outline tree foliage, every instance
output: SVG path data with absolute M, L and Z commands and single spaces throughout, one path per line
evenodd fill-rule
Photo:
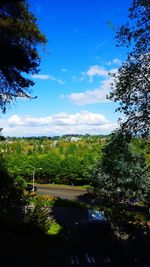
M 43 231 L 46 232 L 50 229 L 51 222 L 50 213 L 50 208 L 48 207 L 44 207 L 41 202 L 40 200 L 35 204 L 34 203 L 33 207 L 27 206 L 27 208 L 25 218 L 25 222 L 29 224 L 34 228 L 37 227 Z
M 18 97 L 26 97 L 31 98 L 29 90 L 29 87 L 34 85 L 34 83 L 31 79 L 27 78 L 24 74 L 32 74 L 38 72 L 38 67 L 40 62 L 40 58 L 37 51 L 37 46 L 42 44 L 44 45 L 46 41 L 45 37 L 39 30 L 35 16 L 29 11 L 29 6 L 23 1 L 5 1 L 7 2 L 2 1 L 0 4 L 0 107 L 5 113 L 7 104 L 9 103 Z
M 8 139 L 0 142 L 0 149 L 5 157 L 8 173 L 16 179 L 17 177 L 21 177 L 28 181 L 32 181 L 33 170 L 36 169 L 36 182 L 53 183 L 64 183 L 77 185 L 86 184 L 90 183 L 89 175 L 96 164 L 97 160 L 100 160 L 102 152 L 103 142 L 105 142 L 103 138 L 93 136 L 85 137 L 79 138 L 76 142 L 68 140 L 62 138 L 59 140 L 50 140 L 47 138 L 31 138 L 33 139 L 23 138 Z
M 119 131 L 119 132 L 113 134 L 111 139 L 106 145 L 103 151 L 102 161 L 98 166 L 95 172 L 94 177 L 95 188 L 104 205 L 110 204 L 115 207 L 118 207 L 118 203 L 125 205 L 128 203 L 131 198 L 135 197 L 139 199 L 144 199 L 148 193 L 148 187 L 150 183 L 148 176 L 148 166 L 147 166 L 144 154 L 141 152 L 137 153 L 131 146 L 131 134 L 127 132 L 123 132 Z
M 0 156 L 0 215 L 8 217 L 13 217 L 18 218 L 22 217 L 22 216 L 24 212 L 25 199 L 22 186 L 17 186 L 19 185 L 15 183 L 15 179 L 12 179 L 14 178 L 10 176 L 7 170 L 4 158 L 3 157 L 1 153 Z
M 119 27 L 116 34 L 116 38 L 118 42 L 118 46 L 126 45 L 129 50 L 128 55 L 126 60 L 119 69 L 117 74 L 114 75 L 114 81 L 112 87 L 112 91 L 109 96 L 110 99 L 116 102 L 119 102 L 120 106 L 117 110 L 123 112 L 125 115 L 125 122 L 122 123 L 123 128 L 127 129 L 131 129 L 134 133 L 148 134 L 150 129 L 150 64 L 149 66 L 150 58 L 150 0 L 134 0 L 131 7 L 129 9 L 129 22 Z

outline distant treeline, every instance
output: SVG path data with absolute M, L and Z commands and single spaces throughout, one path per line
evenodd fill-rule
M 36 139 L 40 140 L 43 139 L 54 140 L 67 139 L 69 140 L 73 138 L 73 137 L 78 138 L 86 138 L 84 139 L 89 138 L 96 137 L 101 138 L 105 137 L 106 138 L 111 135 L 97 135 L 83 134 L 85 135 L 79 134 L 65 134 L 67 135 L 57 136 L 34 136 L 24 137 L 26 136 L 20 137 L 14 137 L 6 136 L 8 137 L 0 136 L 0 138 L 7 140 L 23 140 L 21 139 L 26 140 L 38 140 Z

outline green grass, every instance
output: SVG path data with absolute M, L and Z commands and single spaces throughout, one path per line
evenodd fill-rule
M 49 231 L 48 229 L 48 234 L 51 235 L 56 235 L 60 234 L 62 230 L 62 226 L 57 223 L 57 222 L 52 220 L 51 223 Z

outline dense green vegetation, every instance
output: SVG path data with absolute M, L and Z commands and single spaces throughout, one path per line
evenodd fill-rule
M 131 235 L 133 239 L 136 238 L 137 232 L 136 227 L 142 228 L 144 227 L 143 218 L 137 219 L 135 213 L 132 213 L 133 205 L 138 205 L 142 206 L 147 207 L 146 212 L 148 217 L 148 207 L 150 203 L 150 176 L 149 169 L 148 165 L 146 161 L 146 153 L 144 156 L 144 151 L 147 146 L 145 142 L 141 140 L 135 139 L 132 140 L 132 135 L 128 132 L 117 131 L 112 135 L 110 139 L 106 144 L 103 150 L 102 159 L 98 164 L 93 174 L 94 190 L 94 196 L 98 196 L 96 198 L 97 202 L 102 209 L 106 212 L 110 219 L 114 228 L 123 235 Z M 133 230 L 133 224 L 135 227 Z
M 27 182 L 31 182 L 33 177 L 33 171 L 35 171 L 35 178 L 36 182 L 45 183 L 56 183 L 80 185 L 88 184 L 92 184 L 92 175 L 93 171 L 100 162 L 103 156 L 103 150 L 110 138 L 109 136 L 92 136 L 86 135 L 84 136 L 64 136 L 60 138 L 56 137 L 52 138 L 9 138 L 0 142 L 0 150 L 5 160 L 8 173 L 18 182 L 24 184 L 24 180 Z M 146 142 L 139 138 L 134 138 L 131 145 L 136 154 L 144 153 L 144 158 L 148 160 L 148 146 Z
M 93 136 L 65 136 L 61 138 L 52 139 L 48 138 L 18 138 L 13 139 L 10 138 L 0 142 L 0 150 L 3 154 L 9 174 L 13 177 L 18 180 L 25 179 L 25 181 L 32 181 L 33 172 L 35 169 L 35 178 L 37 182 L 50 183 L 61 183 L 78 185 L 87 184 L 91 182 L 89 178 L 91 171 L 99 160 L 101 159 L 102 153 L 102 149 L 105 145 L 106 139 L 105 137 Z

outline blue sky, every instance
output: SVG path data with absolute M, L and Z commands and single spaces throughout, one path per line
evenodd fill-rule
M 106 96 L 110 91 L 110 85 L 111 79 L 107 72 L 116 72 L 118 68 L 126 57 L 126 48 L 116 48 L 115 33 L 114 28 L 127 21 L 128 9 L 132 0 L 121 1 L 117 0 L 106 0 L 108 1 L 96 0 L 29 0 L 30 5 L 30 9 L 38 19 L 38 24 L 42 32 L 46 35 L 48 42 L 44 50 L 40 48 L 39 52 L 41 57 L 40 71 L 38 75 L 29 76 L 34 80 L 35 84 L 31 90 L 33 96 L 39 96 L 34 100 L 17 100 L 15 105 L 11 105 L 5 115 L 0 114 L 0 121 L 4 135 L 15 136 L 60 135 L 69 133 L 82 134 L 88 133 L 93 134 L 106 134 L 111 132 L 116 127 L 119 114 L 115 113 L 116 104 L 106 100 Z

